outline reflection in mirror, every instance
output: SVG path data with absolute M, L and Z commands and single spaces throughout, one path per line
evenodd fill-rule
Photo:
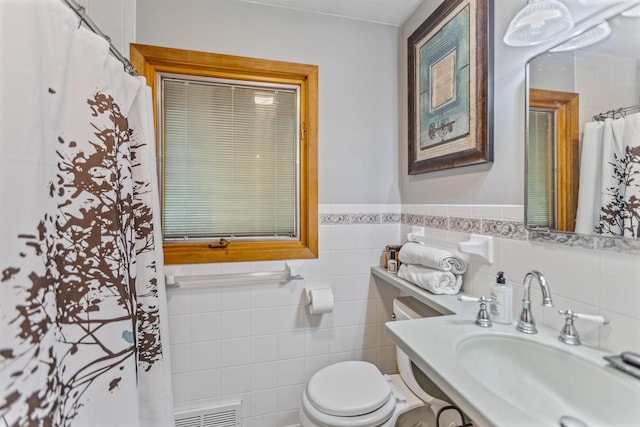
M 640 238 L 640 84 L 639 80 L 640 40 L 640 18 L 638 14 L 627 11 L 580 34 L 531 60 L 528 65 L 527 167 L 526 225 L 528 229 L 570 232 L 594 235 Z
M 550 90 L 530 89 L 529 108 L 529 137 L 527 155 L 529 160 L 527 169 L 528 195 L 528 225 L 531 227 L 564 231 L 574 231 L 574 227 L 578 196 L 578 159 L 579 153 L 578 122 L 579 96 L 575 93 Z

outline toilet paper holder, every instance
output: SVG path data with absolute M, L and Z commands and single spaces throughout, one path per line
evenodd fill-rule
M 330 286 L 326 285 L 327 286 L 321 286 L 310 288 L 305 288 L 304 295 L 305 293 L 305 300 L 307 308 L 310 314 L 318 314 L 329 313 L 333 311 L 334 302 L 332 290 Z

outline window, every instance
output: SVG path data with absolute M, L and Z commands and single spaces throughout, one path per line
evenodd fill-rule
M 317 255 L 317 66 L 290 63 L 132 44 L 131 57 L 133 65 L 146 77 L 156 103 L 154 110 L 159 147 L 165 263 L 271 260 L 313 258 Z
M 295 239 L 299 235 L 297 215 L 297 159 L 298 153 L 297 90 L 286 86 L 248 86 L 240 81 L 224 81 L 216 79 L 197 80 L 180 76 L 161 74 L 161 95 L 158 99 L 161 123 L 160 147 L 163 165 L 162 182 L 162 212 L 163 234 L 165 240 L 230 237 L 235 238 L 254 238 Z
M 536 109 L 532 107 L 529 112 L 529 138 L 527 148 L 528 163 L 527 174 L 527 195 L 528 199 L 527 208 L 527 224 L 531 227 L 545 229 L 556 229 L 556 218 L 555 181 L 556 166 L 555 157 L 555 111 L 545 109 Z
M 527 224 L 532 227 L 565 231 L 574 231 L 578 192 L 578 172 L 579 150 L 578 130 L 579 96 L 575 93 L 530 89 L 529 102 L 527 161 Z

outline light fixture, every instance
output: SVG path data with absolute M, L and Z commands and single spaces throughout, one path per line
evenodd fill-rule
M 575 50 L 598 43 L 603 40 L 611 34 L 611 28 L 606 21 L 598 25 L 589 29 L 582 33 L 572 38 L 566 42 L 550 50 L 552 52 L 559 52 Z
M 574 26 L 574 22 L 568 8 L 558 0 L 527 0 L 526 6 L 515 15 L 511 22 L 503 39 L 506 44 L 512 46 L 532 46 L 549 40 L 560 33 L 570 30 Z

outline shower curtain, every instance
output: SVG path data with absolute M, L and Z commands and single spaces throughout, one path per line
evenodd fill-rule
M 169 362 L 167 348 L 166 311 L 158 217 L 153 124 L 150 92 L 143 80 L 124 73 L 122 64 L 108 54 L 108 43 L 80 25 L 74 13 L 59 0 L 0 0 L 0 229 L 0 426 L 124 426 L 173 426 L 173 414 Z
M 584 132 L 580 164 L 580 177 L 578 203 L 575 231 L 579 233 L 635 238 L 640 236 L 640 112 L 629 116 L 616 119 L 607 118 L 603 121 L 587 123 Z

